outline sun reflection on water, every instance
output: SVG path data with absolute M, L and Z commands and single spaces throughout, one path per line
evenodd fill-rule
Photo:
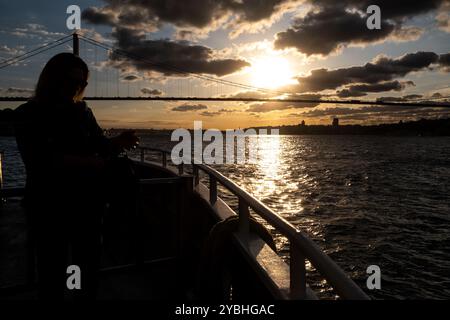
M 310 183 L 311 178 L 306 171 L 306 167 L 302 165 L 304 161 L 302 155 L 306 150 L 302 143 L 297 142 L 293 154 L 293 148 L 286 137 L 277 135 L 267 135 L 265 136 L 259 136 L 256 141 L 258 153 L 257 161 L 251 176 L 250 181 L 245 181 L 246 187 L 251 189 L 252 194 L 278 213 L 287 218 L 296 216 L 303 211 L 302 198 L 299 193 L 299 189 L 305 185 Z M 298 172 L 305 170 L 302 174 Z M 295 174 L 295 178 L 291 175 Z
M 258 173 L 256 177 L 255 189 L 254 191 L 257 197 L 264 197 L 275 192 L 277 188 L 276 182 L 279 177 L 280 157 L 280 137 L 277 135 L 272 136 L 268 135 L 266 136 L 259 136 L 257 140 L 257 146 L 258 156 L 257 167 Z

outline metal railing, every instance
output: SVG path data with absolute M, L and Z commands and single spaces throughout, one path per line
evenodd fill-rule
M 216 170 L 207 165 L 191 163 L 194 179 L 194 191 L 200 183 L 199 173 L 201 171 L 208 175 L 209 179 L 209 201 L 211 206 L 215 205 L 218 197 L 217 188 L 219 183 L 238 198 L 239 231 L 244 234 L 249 234 L 250 208 L 289 240 L 290 246 L 290 292 L 295 296 L 304 297 L 306 293 L 306 271 L 305 260 L 308 260 L 333 288 L 339 296 L 345 299 L 369 299 L 362 289 L 355 284 L 336 263 L 315 244 L 310 238 L 253 196 Z M 166 168 L 168 167 L 167 155 L 171 155 L 169 151 L 155 148 L 140 147 L 140 160 L 144 163 L 146 151 L 159 152 L 162 157 L 162 166 Z M 178 166 L 178 172 L 180 175 L 184 173 L 183 163 Z
M 0 190 L 3 189 L 3 163 L 4 153 L 1 149 L 0 151 Z

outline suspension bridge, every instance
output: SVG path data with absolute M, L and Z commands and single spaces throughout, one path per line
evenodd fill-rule
M 449 97 L 418 98 L 406 101 L 337 99 L 313 99 L 297 98 L 299 94 L 258 87 L 228 80 L 218 77 L 195 73 L 166 63 L 153 61 L 147 58 L 116 48 L 109 44 L 84 35 L 73 33 L 24 53 L 0 62 L 0 72 L 9 67 L 30 61 L 31 58 L 51 52 L 64 46 L 64 51 L 71 50 L 76 55 L 80 56 L 84 59 L 90 58 L 95 61 L 89 63 L 91 71 L 90 84 L 85 96 L 84 100 L 112 100 L 135 101 L 141 100 L 172 101 L 265 102 L 274 102 L 298 104 L 373 105 L 384 105 L 404 107 L 415 107 L 450 108 Z M 150 90 L 145 78 L 135 81 L 136 76 L 129 81 L 125 79 L 117 67 L 105 65 L 111 53 L 126 59 L 132 59 L 162 72 L 168 72 L 171 76 L 159 78 L 162 82 Z M 0 96 L 0 101 L 26 101 L 30 97 L 22 96 Z M 243 90 L 247 92 L 245 97 L 236 93 L 236 89 Z M 149 94 L 144 94 L 146 89 Z

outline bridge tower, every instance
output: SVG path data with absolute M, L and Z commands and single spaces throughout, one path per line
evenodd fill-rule
M 75 32 L 72 34 L 73 38 L 73 54 L 77 56 L 79 56 L 79 38 L 77 33 Z

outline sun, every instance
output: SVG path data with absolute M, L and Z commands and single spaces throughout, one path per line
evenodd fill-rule
M 263 57 L 257 58 L 251 63 L 250 71 L 252 85 L 258 87 L 263 88 L 267 88 L 271 89 L 279 87 L 292 83 L 294 74 L 292 73 L 292 69 L 290 65 L 288 60 L 282 57 L 276 56 L 267 56 Z

